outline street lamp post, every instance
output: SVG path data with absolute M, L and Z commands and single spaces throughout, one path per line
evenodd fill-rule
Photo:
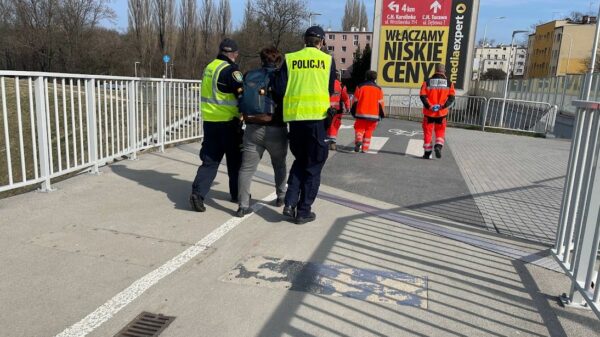
M 494 18 L 487 21 L 485 25 L 483 39 L 481 54 L 481 61 L 483 65 L 480 70 L 478 76 L 478 80 L 480 79 L 481 75 L 485 69 L 485 61 L 483 60 L 485 47 L 486 41 L 487 31 L 488 25 L 491 21 L 496 20 L 501 20 L 507 18 L 504 16 L 500 16 Z
M 134 64 L 134 76 L 137 77 L 138 77 L 137 74 L 137 65 L 141 63 L 142 62 L 136 61 Z
M 514 30 L 512 34 L 511 42 L 509 52 L 507 73 L 506 76 L 504 90 L 504 94 L 501 112 L 500 117 L 500 127 L 504 127 L 504 119 L 506 102 L 508 94 L 508 89 L 511 70 L 512 60 L 512 52 L 514 43 L 515 35 L 522 33 L 527 33 L 530 31 L 524 30 Z
M 322 15 L 320 13 L 310 12 L 309 15 L 309 27 L 312 27 L 312 17 L 314 16 L 318 16 Z

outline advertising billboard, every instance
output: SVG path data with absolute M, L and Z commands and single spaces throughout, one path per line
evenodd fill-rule
M 378 82 L 382 87 L 417 88 L 421 86 L 422 82 L 433 74 L 436 63 L 445 63 L 448 77 L 454 83 L 457 89 L 464 89 L 468 74 L 466 74 L 469 51 L 475 0 L 381 0 L 381 21 L 375 23 L 379 28 L 378 55 L 377 60 Z

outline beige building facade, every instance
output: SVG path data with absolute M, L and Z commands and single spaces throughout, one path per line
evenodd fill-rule
M 581 22 L 573 22 L 565 20 L 558 20 L 549 22 L 536 27 L 536 32 L 529 36 L 528 58 L 526 73 L 526 78 L 535 78 L 561 76 L 568 74 L 581 74 L 587 71 L 588 61 L 591 57 L 596 24 L 596 17 L 584 17 Z

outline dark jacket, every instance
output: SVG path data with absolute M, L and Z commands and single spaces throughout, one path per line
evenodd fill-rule
M 239 66 L 223 54 L 219 54 L 216 59 L 222 60 L 227 62 L 231 65 L 222 70 L 217 80 L 218 89 L 224 93 L 237 93 L 238 89 L 242 87 L 242 75 L 239 70 Z

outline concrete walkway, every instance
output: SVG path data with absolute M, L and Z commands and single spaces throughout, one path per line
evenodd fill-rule
M 284 220 L 269 198 L 275 188 L 267 181 L 272 170 L 265 164 L 252 187 L 254 200 L 264 199 L 256 213 L 242 219 L 231 217 L 237 206 L 228 201 L 226 174 L 220 172 L 205 214 L 190 212 L 186 200 L 198 162 L 198 144 L 184 145 L 161 153 L 143 154 L 138 161 L 122 161 L 103 168 L 100 176 L 81 175 L 57 184 L 56 193 L 31 193 L 0 200 L 0 269 L 0 301 L 5 309 L 0 318 L 3 336 L 53 336 L 66 331 L 68 335 L 113 336 L 143 310 L 177 317 L 160 336 L 598 336 L 600 321 L 590 312 L 562 308 L 555 297 L 569 290 L 567 277 L 548 268 L 547 246 L 490 231 L 474 182 L 465 182 L 468 149 L 458 149 L 461 133 L 467 138 L 469 131 L 451 129 L 448 145 L 441 160 L 422 161 L 406 153 L 411 137 L 389 136 L 389 129 L 418 129 L 418 124 L 393 121 L 381 125 L 377 136 L 389 138 L 377 155 L 342 152 L 332 154 L 323 177 L 323 195 L 315 204 L 318 221 L 300 227 Z M 281 261 L 310 262 L 321 271 L 335 269 L 336 273 L 311 275 L 287 280 L 292 290 L 285 288 L 286 272 Z M 270 269 L 241 277 L 240 268 L 251 271 L 256 258 L 269 261 Z M 358 175 L 356 168 L 380 167 L 372 178 Z M 351 143 L 351 129 L 345 129 L 341 136 L 342 145 Z M 300 285 L 314 283 L 320 278 L 321 290 Z M 551 178 L 561 176 L 559 171 L 547 173 Z

